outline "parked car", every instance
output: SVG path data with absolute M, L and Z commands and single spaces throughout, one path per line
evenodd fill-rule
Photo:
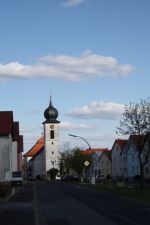
M 64 181 L 73 181 L 77 182 L 81 180 L 80 176 L 76 175 L 63 175 L 61 180 Z
M 99 175 L 96 177 L 96 181 L 97 183 L 101 182 L 105 182 L 105 178 L 104 175 Z
M 60 175 L 56 175 L 55 179 L 56 181 L 60 181 L 61 180 L 61 176 Z
M 23 184 L 23 180 L 22 173 L 19 171 L 15 171 L 13 172 L 12 173 L 12 178 L 11 179 L 12 185 L 16 185 L 14 186 L 18 185 L 22 185 Z

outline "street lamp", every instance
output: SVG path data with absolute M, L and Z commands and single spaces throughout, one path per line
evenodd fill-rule
M 93 166 L 93 161 L 92 154 L 92 150 L 90 145 L 86 139 L 80 136 L 71 134 L 67 134 L 72 137 L 79 138 L 85 141 L 89 148 L 87 149 L 91 150 L 91 170 L 94 168 L 92 168 Z M 95 176 L 93 176 L 93 171 L 91 171 L 90 172 L 91 184 L 95 184 Z M 91 172 L 92 172 L 92 173 L 91 174 Z
M 90 145 L 86 139 L 80 136 L 75 135 L 71 134 L 69 134 L 67 135 L 77 138 L 75 137 L 80 138 L 86 142 L 89 148 L 89 150 L 91 150 L 91 146 Z

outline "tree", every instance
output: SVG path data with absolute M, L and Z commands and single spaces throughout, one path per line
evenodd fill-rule
M 55 168 L 52 168 L 48 171 L 47 172 L 50 176 L 51 180 L 55 180 L 56 176 L 59 171 L 59 170 Z
M 120 122 L 120 127 L 117 127 L 117 134 L 128 135 L 143 135 L 148 134 L 146 133 L 150 131 L 150 98 L 146 99 L 148 100 L 140 100 L 140 102 L 138 103 L 132 103 L 130 102 L 129 106 L 127 105 L 126 104 L 124 110 L 123 114 L 123 118 Z
M 123 118 L 120 122 L 120 126 L 118 127 L 116 132 L 117 134 L 126 135 L 146 135 L 149 131 L 150 133 L 150 98 L 149 98 L 145 100 L 143 99 L 141 99 L 139 103 L 132 103 L 130 102 L 129 106 L 127 105 L 126 104 L 124 110 L 123 114 Z M 139 140 L 139 142 L 137 142 L 137 148 L 138 157 L 140 168 L 141 181 L 140 190 L 141 194 L 143 192 L 144 182 L 144 167 L 145 165 L 148 161 L 148 157 L 150 153 L 150 144 L 147 153 L 147 158 L 146 156 L 144 161 L 142 158 L 142 144 Z
M 84 162 L 88 160 L 89 160 L 89 156 L 85 155 L 81 149 L 76 147 L 76 148 L 72 150 L 72 157 L 73 155 L 72 160 L 72 168 L 77 174 L 81 176 L 83 172 L 83 170 L 85 167 Z
M 69 144 L 69 143 L 66 142 L 63 146 L 62 149 L 60 161 L 60 171 L 62 175 L 65 171 L 65 173 L 69 173 L 72 166 L 71 167 L 72 155 L 72 150 Z
M 83 150 L 80 148 L 76 147 L 72 149 L 67 143 L 67 145 L 65 144 L 63 151 L 61 154 L 61 161 L 63 169 L 64 170 L 68 173 L 68 175 L 71 170 L 75 171 L 78 175 L 82 175 L 83 170 L 85 167 L 84 162 L 87 160 L 89 160 L 89 156 L 88 156 L 84 154 L 83 155 Z

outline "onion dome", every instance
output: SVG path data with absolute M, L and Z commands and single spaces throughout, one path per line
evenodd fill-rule
M 51 98 L 50 96 L 50 101 L 49 105 L 47 109 L 45 109 L 44 114 L 44 116 L 46 120 L 44 123 L 58 123 L 60 122 L 56 120 L 58 116 L 58 111 L 55 107 L 54 109 L 51 99 Z

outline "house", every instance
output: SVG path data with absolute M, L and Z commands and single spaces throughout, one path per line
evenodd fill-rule
M 13 119 L 13 112 L 11 111 L 1 111 L 0 114 L 0 181 L 11 181 L 11 178 L 12 172 L 17 171 L 22 171 L 22 161 L 23 143 L 23 136 L 19 134 L 19 122 L 14 122 Z
M 28 179 L 36 179 L 36 178 L 40 179 L 44 178 L 45 172 L 45 162 L 44 145 L 44 138 L 42 137 L 38 139 L 38 140 L 32 148 L 25 154 L 24 153 L 25 163 L 25 178 Z
M 150 132 L 148 132 L 146 136 L 145 137 L 145 138 L 142 149 L 142 162 L 144 166 L 144 175 L 145 179 L 150 179 Z
M 105 150 L 107 151 L 103 151 L 101 155 L 100 155 L 98 160 L 99 162 L 98 161 L 99 169 L 99 174 L 103 175 L 105 179 L 106 178 L 109 176 L 110 178 L 112 175 L 112 170 L 111 155 L 111 150 Z
M 139 152 L 142 157 L 142 153 L 143 145 L 145 139 L 145 135 L 130 135 L 129 139 L 128 140 L 124 149 L 124 154 L 128 155 L 127 156 L 127 162 L 128 174 L 128 178 L 131 179 L 138 175 L 140 175 L 140 171 L 139 156 Z
M 100 169 L 99 160 L 100 155 L 105 151 L 109 151 L 108 150 L 107 148 L 91 148 L 93 149 L 88 149 L 82 152 L 84 153 L 82 154 L 89 155 L 90 159 L 89 157 L 89 161 L 91 162 L 91 166 L 90 166 L 88 171 L 87 169 L 86 175 L 89 176 L 87 175 L 92 175 L 96 176 L 101 173 Z
M 116 139 L 114 143 L 111 150 L 112 154 L 112 178 L 114 179 L 118 179 L 119 177 L 126 178 L 128 177 L 128 170 L 127 159 L 127 155 L 123 153 L 125 152 L 123 151 L 125 146 L 127 142 L 127 140 L 123 139 Z

